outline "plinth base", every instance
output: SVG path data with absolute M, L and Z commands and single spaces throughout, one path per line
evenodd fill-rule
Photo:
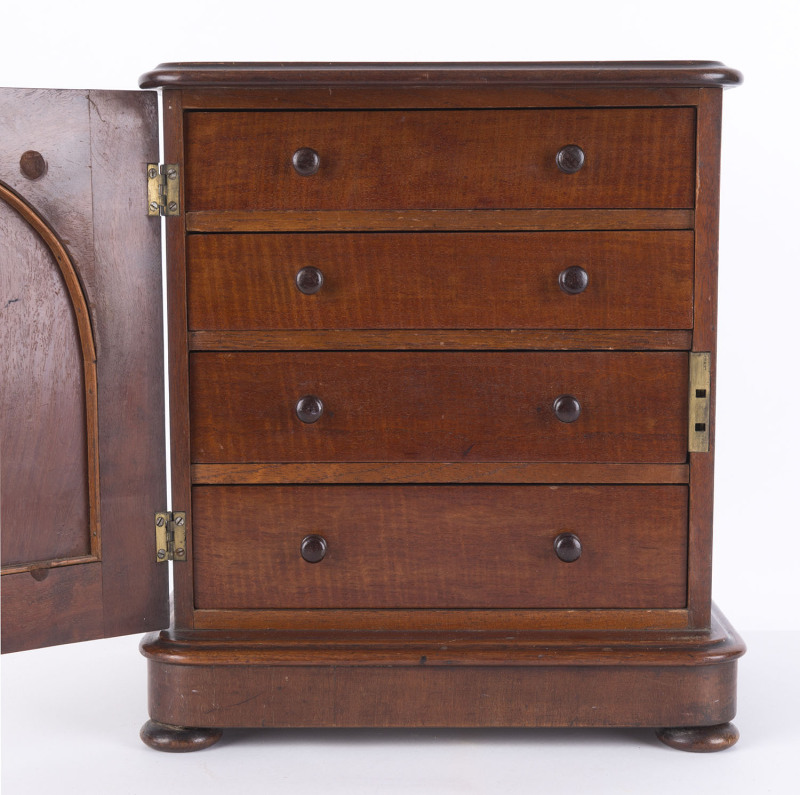
M 721 750 L 736 742 L 736 728 L 721 729 L 736 713 L 736 661 L 744 652 L 744 643 L 716 609 L 708 631 L 437 632 L 283 631 L 241 632 L 172 630 L 144 637 L 141 648 L 148 660 L 150 717 L 168 727 L 234 728 L 274 727 L 654 727 L 664 743 L 687 750 Z M 153 747 L 163 747 L 143 737 Z

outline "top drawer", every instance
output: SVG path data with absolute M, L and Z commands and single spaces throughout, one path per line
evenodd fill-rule
M 189 112 L 185 118 L 187 210 L 362 210 L 381 209 L 690 208 L 694 206 L 695 109 L 679 108 L 397 111 Z M 319 168 L 312 175 L 301 176 L 293 165 L 293 155 L 301 148 L 311 148 L 319 155 Z M 574 173 L 564 173 L 556 162 L 560 149 L 577 145 L 583 152 L 583 165 Z

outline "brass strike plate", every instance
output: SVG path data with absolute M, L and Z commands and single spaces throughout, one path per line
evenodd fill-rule
M 160 563 L 171 560 L 178 561 L 187 561 L 186 540 L 186 512 L 157 512 L 155 516 L 156 561 Z
M 690 353 L 689 386 L 689 420 L 688 446 L 689 452 L 708 452 L 710 436 L 710 416 L 711 358 L 710 353 Z
M 177 164 L 162 165 L 151 163 L 147 165 L 147 188 L 148 216 L 176 216 L 180 214 L 180 170 Z

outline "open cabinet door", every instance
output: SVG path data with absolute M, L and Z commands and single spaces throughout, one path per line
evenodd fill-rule
M 155 563 L 153 512 L 166 509 L 160 222 L 146 215 L 146 163 L 158 161 L 157 95 L 147 92 L 24 90 L 0 90 L 0 408 L 0 510 L 2 553 L 2 652 L 6 652 L 157 629 L 168 625 L 167 567 Z

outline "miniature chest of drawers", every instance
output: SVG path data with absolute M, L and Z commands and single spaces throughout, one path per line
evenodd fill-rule
M 166 166 L 149 165 L 151 214 L 166 214 L 172 512 L 156 513 L 157 558 L 176 560 L 173 626 L 141 643 L 149 662 L 150 714 L 142 739 L 166 751 L 210 745 L 225 727 L 651 726 L 667 744 L 692 750 L 718 750 L 734 743 L 736 661 L 744 646 L 710 600 L 719 138 L 722 86 L 738 83 L 739 74 L 711 61 L 619 64 L 372 65 L 166 64 L 141 78 L 142 88 L 162 88 Z M 41 573 L 70 566 L 3 559 L 9 578 L 25 578 L 19 599 L 50 580 Z M 29 206 L 25 169 L 3 196 L 21 213 Z M 26 144 L 28 167 L 47 156 Z M 153 560 L 151 577 L 162 583 L 164 568 Z

